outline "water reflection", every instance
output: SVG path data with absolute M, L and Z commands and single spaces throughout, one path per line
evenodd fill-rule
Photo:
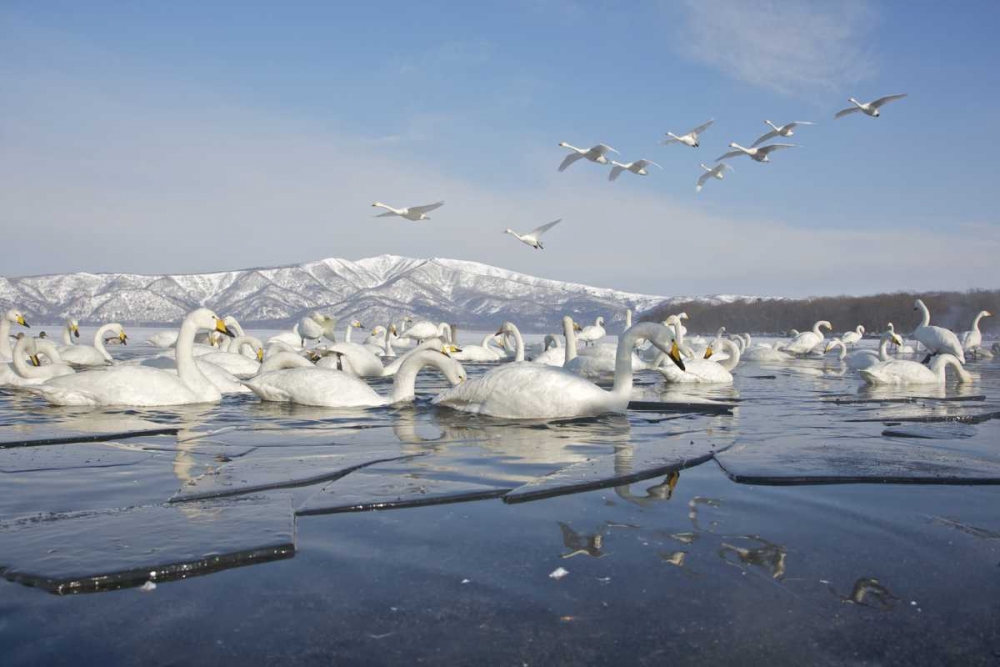
M 580 555 L 584 555 L 596 558 L 603 558 L 606 554 L 602 550 L 606 533 L 602 530 L 592 533 L 579 533 L 573 530 L 571 526 L 563 522 L 558 522 L 562 535 L 563 545 L 571 551 L 561 554 L 561 558 L 565 559 Z
M 737 539 L 751 540 L 757 542 L 761 546 L 751 547 L 738 546 L 723 542 L 719 551 L 719 555 L 724 561 L 741 566 L 749 566 L 760 567 L 769 573 L 773 579 L 780 579 L 784 577 L 786 568 L 786 550 L 784 546 L 776 544 L 755 535 L 742 537 Z M 729 557 L 734 556 L 738 559 L 738 563 Z

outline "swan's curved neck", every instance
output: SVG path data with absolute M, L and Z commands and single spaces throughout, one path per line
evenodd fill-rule
M 425 367 L 433 367 L 445 374 L 445 364 L 451 360 L 442 353 L 435 350 L 428 349 L 409 355 L 401 365 L 398 372 L 394 377 L 391 401 L 395 403 L 413 400 L 415 396 L 415 383 L 418 372 Z
M 63 328 L 61 338 L 63 345 L 70 346 L 75 346 L 69 323 L 65 323 L 67 324 Z
M 980 320 L 986 315 L 986 311 L 982 311 L 978 313 L 973 322 L 972 330 L 978 332 L 979 332 L 979 328 Z
M 564 364 L 566 364 L 577 356 L 577 344 L 573 322 L 570 318 L 566 317 L 564 320 L 564 335 L 566 342 Z
M 717 363 L 726 370 L 731 372 L 739 363 L 741 355 L 739 348 L 734 342 L 727 339 L 720 339 L 720 346 L 728 351 L 729 358 Z
M 934 372 L 940 382 L 944 383 L 946 380 L 946 370 L 948 366 L 954 367 L 959 383 L 968 383 L 972 381 L 972 377 L 963 367 L 957 358 L 949 354 L 936 357 L 931 363 L 930 370 Z
M 663 328 L 661 324 L 650 322 L 643 322 L 635 325 L 623 333 L 619 338 L 616 351 L 614 383 L 611 393 L 618 397 L 627 399 L 631 394 L 633 383 L 632 353 L 639 340 L 650 339 Z
M 505 327 L 505 331 L 513 336 L 515 340 L 515 362 L 523 362 L 525 358 L 525 351 L 523 338 L 519 330 L 512 322 L 509 327 Z
M 384 339 L 384 353 L 386 357 L 395 357 L 395 352 L 392 346 L 391 340 L 392 336 L 391 328 L 391 324 L 386 327 Z
M 0 359 L 6 359 L 12 356 L 11 351 L 10 338 L 11 322 L 4 317 L 0 317 Z
M 917 305 L 921 312 L 921 321 L 919 327 L 924 327 L 929 326 L 930 322 L 930 315 L 929 310 L 925 304 L 921 300 Z
M 891 337 L 883 337 L 880 343 L 879 348 L 878 356 L 880 361 L 887 361 L 891 359 L 888 353 L 888 346 L 891 340 Z
M 820 327 L 821 322 L 816 322 L 812 330 L 815 334 L 821 338 L 825 337 L 824 336 L 822 331 Z
M 115 331 L 120 329 L 120 325 L 113 323 L 102 325 L 95 333 L 94 338 L 94 346 L 105 359 L 107 361 L 112 362 L 113 359 L 104 346 L 104 335 L 111 331 Z
M 443 344 L 442 339 L 436 337 L 425 340 L 414 348 L 385 367 L 383 371 L 383 376 L 389 376 L 398 373 L 405 361 L 414 355 L 426 350 L 440 350 Z
M 441 322 L 438 326 L 438 337 L 442 339 L 445 343 L 453 344 L 454 342 L 451 335 L 451 328 L 449 324 L 445 322 Z
M 833 340 L 829 345 L 830 350 L 837 348 L 839 349 L 838 356 L 838 360 L 844 360 L 846 356 L 846 346 L 842 341 L 838 340 Z
M 268 354 L 265 360 L 261 365 L 258 374 L 271 371 L 304 367 L 313 367 L 313 364 L 303 357 L 293 352 L 282 351 L 274 354 Z
M 205 394 L 205 388 L 209 386 L 214 387 L 198 367 L 193 354 L 194 340 L 199 328 L 189 316 L 183 322 L 179 331 L 175 351 L 175 358 L 178 375 L 187 387 L 193 392 L 200 395 Z
M 486 349 L 491 351 L 490 344 L 493 340 L 496 334 L 488 333 L 484 337 L 481 343 L 481 346 Z
M 33 339 L 23 336 L 14 346 L 12 357 L 12 364 L 17 375 L 26 379 L 32 379 L 45 377 L 45 373 L 26 361 L 28 354 L 27 347 Z

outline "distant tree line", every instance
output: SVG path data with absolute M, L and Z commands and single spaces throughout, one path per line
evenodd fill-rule
M 980 329 L 985 336 L 996 337 L 1000 332 L 1000 290 L 972 290 L 967 292 L 911 293 L 907 292 L 887 293 L 868 296 L 842 296 L 801 299 L 742 299 L 730 303 L 716 304 L 697 301 L 665 303 L 643 314 L 642 320 L 661 321 L 671 314 L 686 312 L 690 319 L 684 323 L 691 332 L 710 333 L 723 326 L 730 332 L 745 332 L 765 334 L 782 334 L 794 328 L 803 331 L 811 328 L 816 321 L 827 320 L 833 325 L 835 335 L 853 329 L 860 323 L 867 332 L 882 332 L 891 321 L 898 332 L 909 333 L 918 325 L 920 314 L 913 306 L 915 300 L 920 297 L 931 311 L 931 324 L 948 328 L 958 332 L 969 330 L 975 316 L 984 309 L 995 316 L 981 319 Z

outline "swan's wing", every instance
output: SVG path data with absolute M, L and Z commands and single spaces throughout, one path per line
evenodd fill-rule
M 893 101 L 907 97 L 907 94 L 894 94 L 896 95 L 891 95 L 880 98 L 871 102 L 869 106 L 873 108 L 877 109 L 886 104 Z
M 697 135 L 703 132 L 714 123 L 714 119 L 713 119 L 691 130 L 688 134 Z
M 715 163 L 725 159 L 731 158 L 738 157 L 745 154 L 743 152 L 738 150 L 734 150 L 726 153 L 718 158 L 716 158 Z
M 698 179 L 696 188 L 696 192 L 700 192 L 703 187 L 705 183 L 709 178 L 713 177 L 713 172 L 705 172 Z
M 663 170 L 662 166 L 650 160 L 645 159 L 641 159 L 632 164 L 639 166 L 640 168 L 644 168 L 648 166 L 655 166 Z
M 855 106 L 850 108 L 844 109 L 836 113 L 834 117 L 838 119 L 850 114 L 861 111 L 860 107 Z
M 395 213 L 390 211 L 389 212 L 385 212 L 372 217 L 377 217 L 381 218 L 386 217 L 393 217 L 399 215 Z
M 772 145 L 764 146 L 760 147 L 758 150 L 763 153 L 768 154 L 773 151 L 785 148 L 796 147 L 796 145 L 788 144 L 770 144 Z
M 679 141 L 678 139 L 667 137 L 669 138 L 664 139 L 660 141 L 660 145 L 668 145 L 673 143 L 677 143 Z
M 598 144 L 591 148 L 589 152 L 594 152 L 600 155 L 605 155 L 610 152 L 621 155 L 618 151 L 607 145 L 603 144 Z
M 728 164 L 726 163 L 720 163 L 716 165 L 717 170 L 719 167 L 723 171 L 727 169 L 734 172 L 736 170 Z
M 568 167 L 580 159 L 584 157 L 582 154 L 574 153 L 565 157 L 559 166 L 558 169 L 559 172 L 565 171 Z
M 775 130 L 771 130 L 773 131 L 768 132 L 757 139 L 750 147 L 757 147 L 758 145 L 778 136 L 780 134 Z
M 411 213 L 417 213 L 421 214 L 429 212 L 437 209 L 444 205 L 445 201 L 440 201 L 435 203 L 426 205 L 409 207 L 408 210 Z
M 536 228 L 530 231 L 526 236 L 531 236 L 536 239 L 553 227 L 562 221 L 562 219 L 557 219 L 557 220 L 547 223 Z
M 788 125 L 793 126 L 791 127 L 802 125 L 813 125 L 817 123 L 810 121 L 794 121 Z
M 613 163 L 614 165 L 609 174 L 608 181 L 615 181 L 618 177 L 626 168 L 617 163 Z

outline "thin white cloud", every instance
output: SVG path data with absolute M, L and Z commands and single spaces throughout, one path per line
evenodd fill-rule
M 824 0 L 783 0 L 763 2 L 740 0 L 685 0 L 669 5 L 670 18 L 676 22 L 674 46 L 679 55 L 715 68 L 739 80 L 788 94 L 800 95 L 826 91 L 861 81 L 874 75 L 872 36 L 878 21 L 876 13 L 866 0 L 831 2 Z

